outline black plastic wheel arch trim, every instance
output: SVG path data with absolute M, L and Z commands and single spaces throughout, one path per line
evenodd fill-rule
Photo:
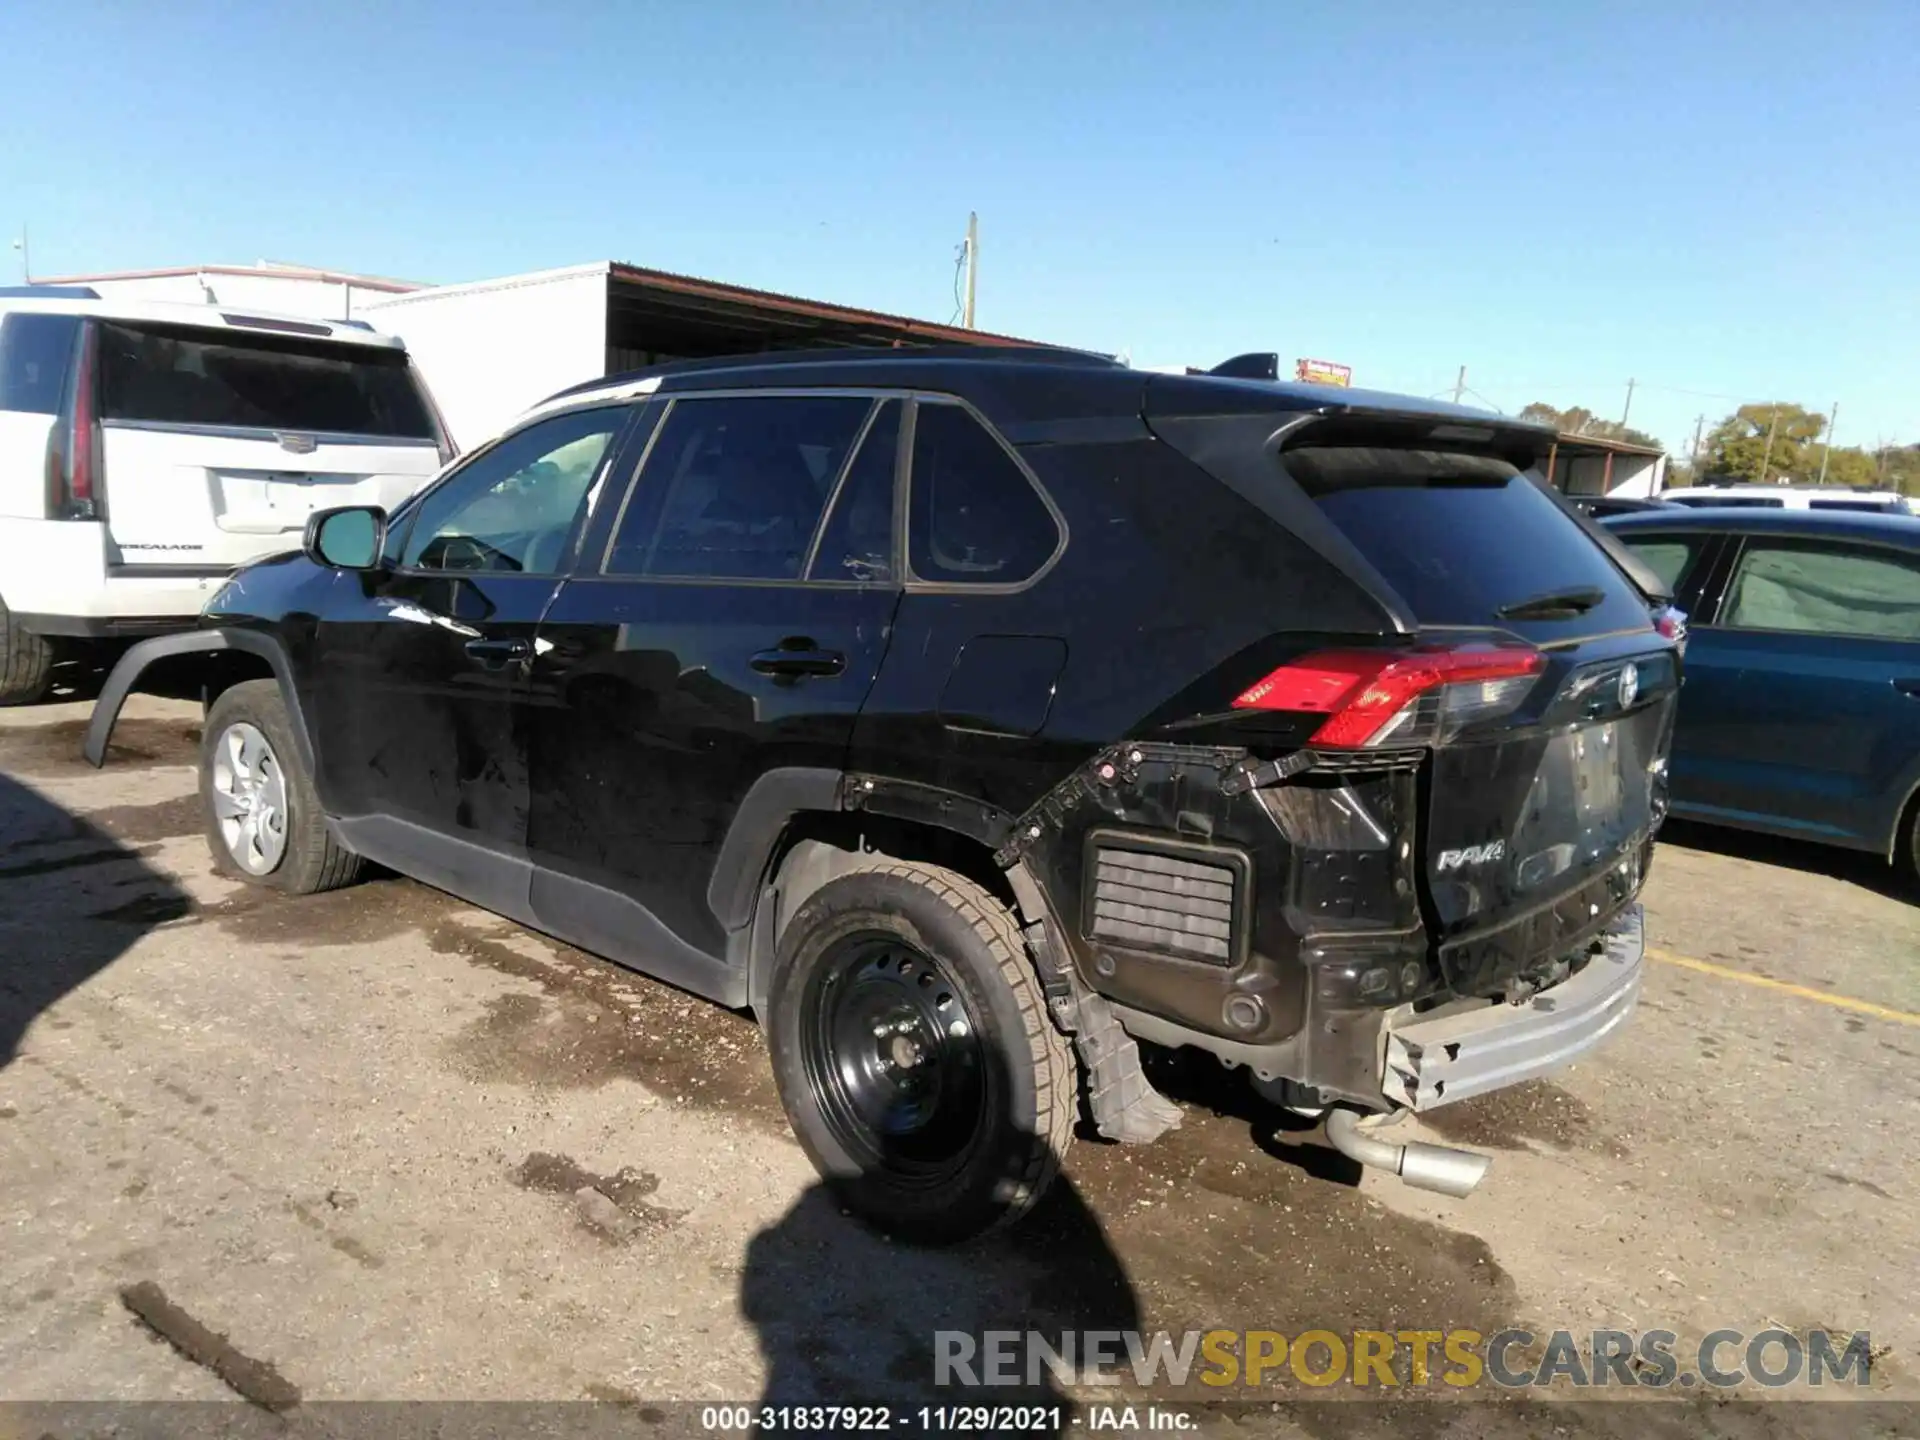
M 309 732 L 284 652 L 273 638 L 252 631 L 220 628 L 154 637 L 131 646 L 115 665 L 96 700 L 82 748 L 83 757 L 96 768 L 102 768 L 113 730 L 127 697 L 145 670 L 157 661 L 181 655 L 231 650 L 249 653 L 266 661 L 276 678 L 289 718 L 298 757 L 310 776 L 316 772 Z

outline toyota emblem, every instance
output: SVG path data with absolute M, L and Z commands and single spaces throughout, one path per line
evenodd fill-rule
M 1638 670 L 1635 664 L 1629 663 L 1620 671 L 1618 681 L 1618 702 L 1622 710 L 1631 707 L 1638 696 L 1640 687 Z

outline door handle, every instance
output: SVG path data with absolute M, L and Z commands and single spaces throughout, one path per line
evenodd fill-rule
M 777 648 L 761 651 L 752 656 L 750 666 L 758 673 L 776 676 L 798 677 L 809 676 L 826 677 L 840 674 L 845 668 L 846 661 L 843 654 L 818 648 L 813 640 L 803 637 L 788 637 Z
M 500 639 L 481 638 L 468 641 L 464 647 L 467 654 L 489 668 L 498 668 L 510 662 L 527 660 L 531 655 L 533 646 L 530 641 L 522 638 Z
M 1893 680 L 1893 685 L 1896 690 L 1905 695 L 1915 698 L 1920 698 L 1920 677 L 1901 677 Z

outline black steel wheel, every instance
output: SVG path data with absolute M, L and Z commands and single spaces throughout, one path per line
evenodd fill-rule
M 938 960 L 917 946 L 883 932 L 855 933 L 835 942 L 812 973 L 803 995 L 802 1054 L 810 1086 L 819 1097 L 822 1118 L 842 1147 L 902 1185 L 938 1186 L 963 1164 L 982 1133 L 990 1078 L 980 1042 L 980 1023 L 958 985 Z
M 888 1233 L 936 1245 L 968 1239 L 1026 1213 L 1055 1175 L 1077 1112 L 1077 1080 L 1071 1048 L 1049 1019 L 1016 925 L 1007 910 L 978 884 L 938 867 L 875 857 L 816 890 L 784 927 L 765 1017 L 777 1083 L 795 1134 L 844 1206 Z

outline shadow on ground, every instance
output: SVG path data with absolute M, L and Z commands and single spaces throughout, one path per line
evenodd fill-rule
M 896 1414 L 922 1406 L 1065 1406 L 1059 1417 L 1022 1433 L 1055 1435 L 1069 1423 L 1074 1409 L 1046 1367 L 1030 1373 L 1021 1350 L 1016 1384 L 970 1384 L 983 1379 L 987 1331 L 1035 1332 L 1058 1344 L 1063 1332 L 1130 1331 L 1141 1327 L 1140 1305 L 1126 1271 L 1094 1214 L 1068 1179 L 1060 1178 L 1025 1221 L 987 1239 L 949 1249 L 922 1249 L 878 1235 L 844 1212 L 831 1189 L 815 1185 L 788 1213 L 750 1242 L 742 1274 L 741 1311 L 757 1329 L 767 1369 L 763 1405 L 845 1404 L 848 1397 L 894 1405 Z M 960 1358 L 961 1369 L 941 1363 Z
M 115 961 L 153 927 L 189 913 L 191 902 L 174 880 L 149 864 L 141 851 L 6 775 L 0 775 L 0 1069 L 15 1059 L 27 1028 L 48 1008 Z
M 1661 844 L 1834 878 L 1898 900 L 1920 899 L 1920 886 L 1881 856 L 1858 851 L 1728 827 L 1710 826 L 1671 817 L 1661 828 Z

